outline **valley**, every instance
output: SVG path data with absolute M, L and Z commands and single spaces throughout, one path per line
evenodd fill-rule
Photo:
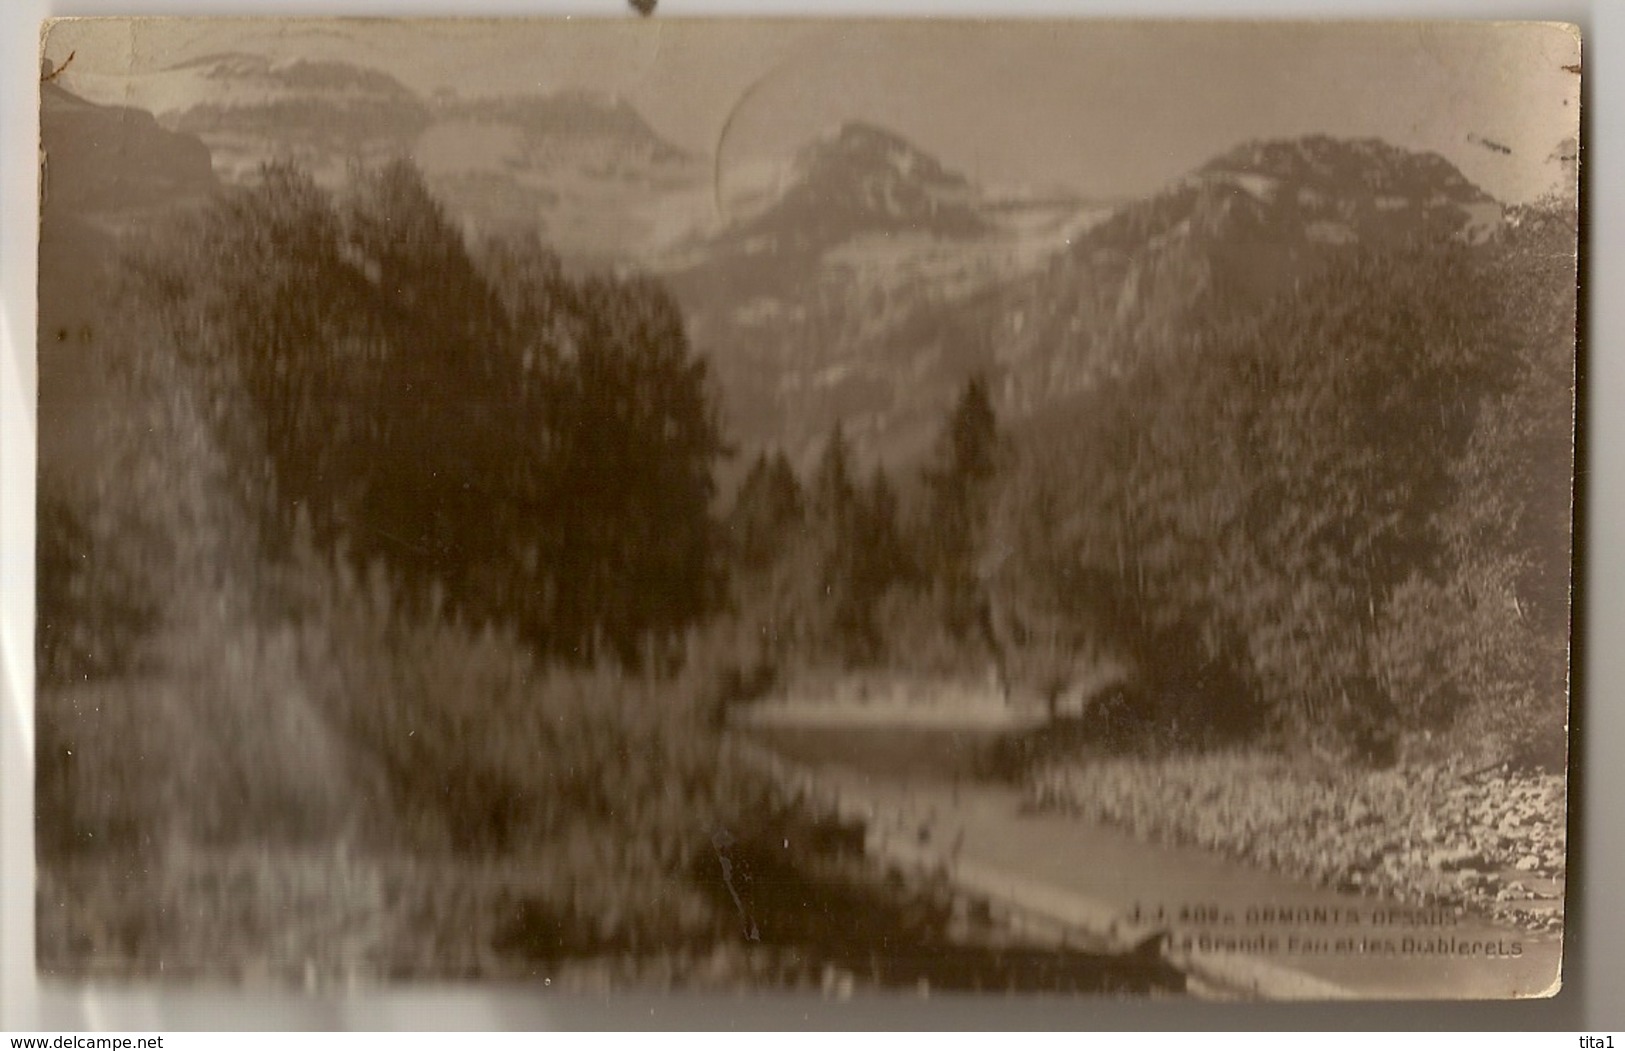
M 38 694 L 42 963 L 53 972 L 330 984 L 431 977 L 721 988 L 1027 988 L 1154 995 L 1198 991 L 1196 957 L 1166 951 L 1180 936 L 1221 945 L 1207 957 L 1258 957 L 1256 932 L 1218 921 L 1140 924 L 1148 894 L 1234 916 L 1277 907 L 1436 910 L 1475 947 L 1521 938 L 1514 970 L 1422 974 L 1435 939 L 1390 973 L 1350 923 L 1292 924 L 1287 985 L 1252 994 L 1482 995 L 1512 973 L 1517 996 L 1542 995 L 1561 952 L 1573 446 L 1574 186 L 1521 202 L 1499 202 L 1441 154 L 1354 132 L 1244 139 L 1135 194 L 984 185 L 878 115 L 840 118 L 782 151 L 771 174 L 727 172 L 614 89 L 416 90 L 382 66 L 224 50 L 174 62 L 131 83 L 87 72 L 42 85 Z

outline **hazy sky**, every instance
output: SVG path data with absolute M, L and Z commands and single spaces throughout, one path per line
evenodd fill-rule
M 156 70 L 199 55 L 231 49 L 283 57 L 330 57 L 379 68 L 424 93 L 446 86 L 464 95 L 584 87 L 623 94 L 664 136 L 693 151 L 741 169 L 784 154 L 842 118 L 866 118 L 893 128 L 956 167 L 992 185 L 1066 185 L 1104 197 L 1146 192 L 1244 139 L 1316 133 L 1381 137 L 1398 145 L 1441 152 L 1487 192 L 1512 202 L 1545 190 L 1558 174 L 1546 158 L 1578 125 L 1578 78 L 1561 66 L 1578 61 L 1575 40 L 1556 27 L 1505 24 L 869 21 L 688 21 L 657 18 L 539 22 L 449 21 L 438 22 L 188 20 L 76 23 L 58 27 L 46 49 L 55 60 L 78 51 L 63 84 L 94 97 L 155 98 Z

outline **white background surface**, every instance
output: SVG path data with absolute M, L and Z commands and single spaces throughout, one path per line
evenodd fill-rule
M 323 998 L 168 988 L 38 987 L 32 963 L 31 640 L 33 577 L 33 459 L 38 29 L 41 18 L 70 15 L 601 15 L 633 18 L 624 0 L 415 0 L 346 0 L 234 3 L 5 0 L 0 17 L 0 384 L 0 1030 L 108 1028 L 127 1032 L 196 1029 L 896 1028 L 1223 1029 L 1534 1029 L 1625 1033 L 1625 661 L 1625 315 L 1625 204 L 1619 193 L 1623 128 L 1619 36 L 1625 33 L 1625 4 L 1617 0 L 1410 0 L 1276 0 L 1153 0 L 1101 2 L 941 0 L 661 0 L 655 18 L 688 15 L 818 15 L 1179 17 L 1512 18 L 1577 22 L 1584 33 L 1585 88 L 1582 135 L 1588 332 L 1582 358 L 1581 575 L 1574 725 L 1582 759 L 1570 786 L 1583 818 L 1571 848 L 1565 987 L 1557 999 L 1529 1003 L 1228 1006 L 1024 998 L 861 999 L 847 1004 L 778 996 L 712 999 L 635 995 L 608 1000 L 541 998 L 536 990 L 428 988 Z M 1528 1045 L 1573 1046 L 1572 1037 Z

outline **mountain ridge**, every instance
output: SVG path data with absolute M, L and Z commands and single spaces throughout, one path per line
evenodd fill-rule
M 948 238 L 970 238 L 991 232 L 995 225 L 982 211 L 985 203 L 979 188 L 901 135 L 868 121 L 844 120 L 798 148 L 775 188 L 755 207 L 710 237 L 711 249 L 729 248 L 744 252 L 765 242 L 775 248 L 817 252 L 855 236 L 880 233 L 915 233 Z
M 793 458 L 804 457 L 835 421 L 842 420 L 859 454 L 878 459 L 910 459 L 928 448 L 934 429 L 959 386 L 973 373 L 990 377 L 1005 415 L 1022 416 L 1176 344 L 1189 331 L 1255 310 L 1351 247 L 1396 245 L 1413 238 L 1451 238 L 1472 243 L 1491 237 L 1504 220 L 1504 209 L 1439 155 L 1412 151 L 1378 140 L 1312 136 L 1244 142 L 1208 160 L 1146 198 L 1122 204 L 1072 232 L 1036 267 L 1010 269 L 945 296 L 921 284 L 878 300 L 862 285 L 831 291 L 830 263 L 843 255 L 821 247 L 818 265 L 789 270 L 765 248 L 717 281 L 710 295 L 721 301 L 731 288 L 756 307 L 749 317 L 695 309 L 697 337 L 728 349 L 722 357 L 757 359 L 724 361 L 723 368 L 756 415 L 743 423 L 746 443 L 786 444 Z M 678 280 L 679 298 L 692 305 L 703 294 Z
M 897 132 L 863 120 L 842 121 L 796 151 L 780 184 L 758 207 L 710 233 L 691 233 L 672 251 L 657 247 L 692 226 L 684 209 L 709 206 L 709 174 L 701 161 L 658 135 L 632 104 L 617 96 L 581 91 L 422 99 L 385 74 L 339 63 L 272 62 L 260 56 L 224 53 L 175 67 L 226 80 L 245 77 L 296 85 L 299 91 L 234 113 L 219 106 L 165 118 L 173 127 L 199 126 L 208 145 L 265 152 L 279 143 L 276 121 L 295 140 L 315 126 L 306 95 L 333 112 L 382 104 L 400 118 L 342 138 L 346 149 L 412 156 L 435 190 L 472 229 L 533 225 L 567 257 L 599 266 L 634 265 L 657 272 L 673 289 L 696 347 L 712 358 L 741 444 L 807 450 L 839 419 L 860 453 L 899 459 L 920 453 L 955 389 L 972 373 L 990 377 L 1004 413 L 1020 415 L 1127 367 L 1194 326 L 1249 311 L 1352 245 L 1389 245 L 1416 236 L 1481 240 L 1510 214 L 1437 153 L 1411 151 L 1377 139 L 1314 135 L 1246 141 L 1216 155 L 1148 196 L 1106 209 L 1065 197 L 1039 202 L 992 195 Z
M 1332 255 L 1353 245 L 1393 245 L 1415 238 L 1485 239 L 1501 224 L 1503 208 L 1438 154 L 1412 152 L 1376 139 L 1344 139 L 1317 135 L 1245 142 L 1203 164 L 1158 193 L 1123 208 L 1074 243 L 1026 287 L 1011 290 L 994 338 L 1007 374 L 1006 395 L 1018 410 L 1089 383 L 1102 371 L 1124 366 L 1117 356 L 1137 353 L 1200 322 L 1246 313 L 1318 268 Z
M 172 129 L 197 135 L 211 148 L 217 169 L 227 181 L 247 182 L 267 160 L 292 160 L 329 188 L 342 187 L 352 165 L 372 166 L 407 157 L 423 170 L 433 189 L 474 229 L 500 230 L 518 226 L 534 226 L 568 256 L 599 266 L 669 237 L 667 227 L 683 223 L 666 204 L 697 196 L 703 168 L 696 159 L 657 133 L 630 103 L 614 95 L 571 89 L 464 97 L 446 90 L 423 96 L 382 70 L 341 61 L 300 59 L 279 62 L 251 53 L 225 52 L 189 60 L 157 75 L 169 102 L 161 110 L 161 121 Z

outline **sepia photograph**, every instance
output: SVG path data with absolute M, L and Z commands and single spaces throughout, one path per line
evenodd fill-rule
M 40 980 L 341 993 L 435 983 L 572 992 L 773 992 L 824 998 L 1008 993 L 1177 1000 L 1512 1000 L 1555 996 L 1563 984 L 1574 532 L 1581 48 L 1576 28 L 1556 23 L 647 18 L 401 19 L 59 18 L 41 27 L 34 756 L 35 954 Z

